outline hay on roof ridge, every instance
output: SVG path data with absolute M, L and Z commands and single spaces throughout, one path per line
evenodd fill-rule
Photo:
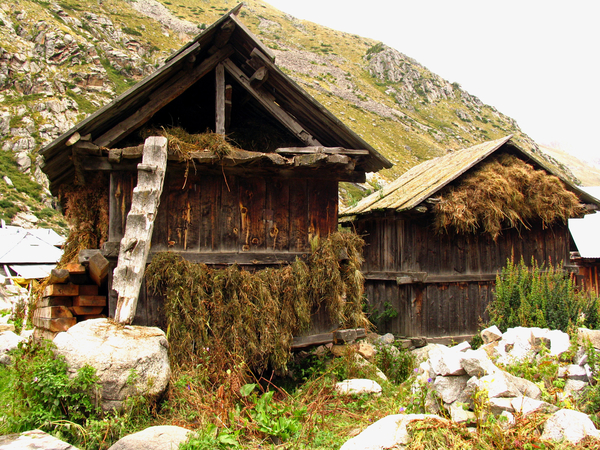
M 537 170 L 529 164 L 513 155 L 504 154 L 491 158 L 470 174 L 466 175 L 457 186 L 451 186 L 442 193 L 441 200 L 435 207 L 435 227 L 439 232 L 474 233 L 481 230 L 496 240 L 503 228 L 516 228 L 523 227 L 528 229 L 532 221 L 540 220 L 544 228 L 560 220 L 565 224 L 569 218 L 582 214 L 582 207 L 577 196 L 565 188 L 563 184 L 557 177 L 542 170 Z
M 225 135 L 217 133 L 207 130 L 206 132 L 198 134 L 191 134 L 180 127 L 170 127 L 168 128 L 162 127 L 160 128 L 146 128 L 140 134 L 144 139 L 150 136 L 162 136 L 168 138 L 168 150 L 178 155 L 184 159 L 189 159 L 192 152 L 205 151 L 209 151 L 221 158 L 229 154 L 236 149 L 228 140 Z

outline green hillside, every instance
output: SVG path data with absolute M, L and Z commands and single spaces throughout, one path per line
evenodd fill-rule
M 19 215 L 34 214 L 38 219 L 36 225 L 64 226 L 59 214 L 54 213 L 43 175 L 38 168 L 41 161 L 38 152 L 43 146 L 154 70 L 173 52 L 237 4 L 231 1 L 185 0 L 164 1 L 66 0 L 56 3 L 37 0 L 16 0 L 0 5 L 0 146 L 3 150 L 1 171 L 14 181 L 21 178 L 16 171 L 41 184 L 41 188 L 21 188 L 0 180 L 0 217 L 9 222 Z M 447 149 L 464 147 L 512 133 L 526 149 L 535 149 L 535 144 L 522 132 L 514 121 L 462 89 L 458 83 L 451 83 L 432 73 L 411 58 L 378 42 L 296 19 L 260 1 L 248 0 L 240 13 L 241 20 L 276 54 L 279 67 L 374 147 L 396 165 L 368 179 L 375 188 L 422 161 L 444 153 Z M 342 191 L 346 198 L 356 190 L 347 185 Z

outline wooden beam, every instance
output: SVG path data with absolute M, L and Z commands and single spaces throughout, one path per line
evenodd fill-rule
M 322 345 L 332 343 L 340 344 L 348 342 L 352 342 L 357 339 L 366 338 L 366 330 L 363 328 L 356 328 L 358 329 L 337 330 L 332 332 L 315 334 L 316 335 L 293 337 L 291 348 L 293 350 L 297 350 L 313 346 Z
M 286 155 L 296 155 L 317 153 L 321 153 L 333 155 L 336 154 L 352 156 L 365 156 L 369 155 L 369 150 L 351 149 L 347 149 L 340 147 L 333 147 L 311 146 L 307 147 L 299 147 L 279 148 L 275 150 L 276 153 Z
M 112 288 L 118 295 L 117 305 L 115 313 L 115 320 L 120 323 L 131 324 L 135 315 L 140 289 L 143 279 L 149 252 L 155 218 L 157 213 L 164 182 L 167 162 L 167 139 L 163 137 L 148 137 L 145 142 L 142 163 L 147 166 L 155 166 L 155 171 L 138 171 L 138 183 L 133 193 L 131 209 L 127 217 L 125 233 L 121 242 L 117 266 L 114 271 Z
M 231 120 L 232 104 L 232 92 L 233 90 L 231 85 L 226 85 L 225 88 L 225 130 L 230 129 Z
M 227 45 L 203 61 L 196 67 L 189 72 L 185 72 L 172 83 L 165 87 L 154 91 L 148 100 L 146 104 L 141 107 L 134 113 L 96 139 L 93 143 L 100 147 L 111 147 L 117 142 L 125 137 L 145 123 L 158 111 L 180 95 L 187 89 L 215 68 L 217 64 L 230 56 L 234 51 L 232 47 Z
M 296 137 L 308 145 L 320 146 L 322 145 L 291 116 L 277 104 L 272 95 L 267 92 L 262 88 L 255 89 L 250 83 L 249 79 L 244 72 L 233 63 L 230 59 L 226 59 L 223 63 L 228 73 L 232 76 L 266 109 Z
M 236 27 L 236 22 L 233 20 L 229 20 L 223 24 L 220 29 L 217 33 L 213 41 L 213 46 L 207 52 L 212 55 L 217 51 L 225 46 L 229 41 Z
M 219 63 L 215 69 L 215 123 L 216 121 L 215 130 L 217 134 L 225 135 L 226 131 L 225 124 L 225 119 L 226 115 L 225 110 L 225 70 L 223 64 Z
M 301 258 L 307 256 L 309 252 L 280 252 L 276 253 L 234 252 L 194 252 L 196 253 L 181 251 L 181 252 L 169 250 L 170 253 L 174 253 L 191 262 L 212 265 L 229 265 L 234 264 L 250 266 L 263 265 L 273 265 L 288 264 L 294 262 L 296 258 Z M 150 252 L 150 258 L 154 257 L 160 250 Z
M 263 85 L 266 81 L 268 78 L 268 69 L 263 66 L 254 72 L 254 73 L 250 78 L 250 84 L 256 89 Z
M 396 281 L 398 285 L 415 284 L 419 283 L 426 284 L 461 283 L 470 282 L 478 282 L 495 281 L 497 273 L 469 274 L 442 274 L 434 275 L 423 272 L 380 271 L 382 272 L 367 272 L 362 275 L 367 280 Z
M 276 61 L 275 60 L 275 56 L 271 50 L 267 46 L 254 36 L 254 35 L 246 26 L 237 16 L 230 16 L 231 20 L 237 25 L 237 27 L 243 31 L 253 39 L 253 45 L 272 62 Z

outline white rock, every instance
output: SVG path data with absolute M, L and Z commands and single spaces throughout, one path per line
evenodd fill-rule
M 491 413 L 495 415 L 500 415 L 504 412 L 515 412 L 514 408 L 512 404 L 512 398 L 489 398 L 489 405 Z
M 471 349 L 471 346 L 469 342 L 465 341 L 462 342 L 453 347 L 451 347 L 451 350 L 458 352 L 464 352 Z
M 502 372 L 505 378 L 516 390 L 520 395 L 532 398 L 538 400 L 540 399 L 542 393 L 540 388 L 534 383 L 530 381 L 523 378 L 517 377 L 507 372 L 503 371 Z
M 372 380 L 366 379 L 350 379 L 337 383 L 335 389 L 338 393 L 347 395 L 356 394 L 380 394 L 382 390 L 381 386 L 376 382 Z
M 500 419 L 499 423 L 500 422 L 501 426 L 506 429 L 515 424 L 515 420 L 514 415 L 510 412 L 508 411 L 504 411 L 499 415 Z
M 551 343 L 550 350 L 550 355 L 555 356 L 559 356 L 569 350 L 571 344 L 569 335 L 563 331 L 557 330 L 551 330 L 546 333 L 545 337 L 549 339 Z
M 569 396 L 574 396 L 580 393 L 584 388 L 588 386 L 588 383 L 583 381 L 570 379 L 566 381 L 565 386 L 563 390 L 563 394 L 568 397 Z
M 589 436 L 599 438 L 600 434 L 590 419 L 586 414 L 572 410 L 563 409 L 553 414 L 546 422 L 541 439 L 546 440 L 562 441 L 565 440 L 573 444 L 580 442 L 584 437 Z
M 121 326 L 112 323 L 105 319 L 92 319 L 78 323 L 66 332 L 59 333 L 54 339 L 54 343 L 57 347 L 57 353 L 65 356 L 71 375 L 87 363 L 95 368 L 101 384 L 101 403 L 104 410 L 119 409 L 126 398 L 133 395 L 140 394 L 150 398 L 157 398 L 165 391 L 171 375 L 167 351 L 168 345 L 164 332 L 157 327 Z
M 166 426 L 158 426 L 150 427 L 142 431 L 123 437 L 109 448 L 109 450 L 136 450 L 140 449 L 147 450 L 154 450 L 175 449 L 179 447 L 179 444 L 186 441 L 191 431 L 181 427 L 164 425 Z
M 458 402 L 455 402 L 448 407 L 452 421 L 461 424 L 470 424 L 475 423 L 477 418 L 474 412 L 465 409 L 461 406 L 456 404 Z
M 578 328 L 578 343 L 583 346 L 588 340 L 592 346 L 596 349 L 600 349 L 600 330 L 593 330 L 582 328 Z
M 511 399 L 511 403 L 515 412 L 521 413 L 524 416 L 540 412 L 551 413 L 555 412 L 559 409 L 553 405 L 549 404 L 549 403 L 523 396 Z
M 422 414 L 400 414 L 387 416 L 366 428 L 363 432 L 347 441 L 342 446 L 339 450 L 380 450 L 393 448 L 409 443 L 409 436 L 406 427 L 408 423 L 415 421 L 430 419 L 436 420 L 448 424 L 448 421 L 436 415 Z
M 436 375 L 449 376 L 462 375 L 466 373 L 461 364 L 462 353 L 446 348 L 438 347 L 433 349 L 429 353 L 429 357 L 430 363 Z
M 457 400 L 459 396 L 465 389 L 469 380 L 469 376 L 464 375 L 462 376 L 450 376 L 446 377 L 442 376 L 438 376 L 433 383 L 433 387 L 444 403 L 450 404 Z
M 491 327 L 489 327 L 481 331 L 481 336 L 484 343 L 484 344 L 488 344 L 492 342 L 499 341 L 502 337 L 502 333 L 499 328 L 495 325 Z
M 12 331 L 5 331 L 0 333 L 0 354 L 3 354 L 9 351 L 16 349 L 18 345 L 23 339 Z
M 376 344 L 385 345 L 390 345 L 394 343 L 395 339 L 394 335 L 392 333 L 388 333 L 386 334 L 378 337 L 375 341 Z
M 486 351 L 482 349 L 476 350 L 468 350 L 464 352 L 461 361 L 461 365 L 468 375 L 480 377 L 492 374 L 499 370 L 493 363 L 489 357 Z
M 485 376 L 480 378 L 479 383 L 480 389 L 486 389 L 489 398 L 506 397 L 515 397 L 519 395 L 519 391 L 508 380 L 504 373 L 500 371 L 493 374 Z
M 38 449 L 49 450 L 78 450 L 77 448 L 68 443 L 61 440 L 38 429 L 17 434 L 7 435 L 0 437 L 0 448 L 3 450 L 34 450 Z
M 589 380 L 588 375 L 585 368 L 579 365 L 571 364 L 571 365 L 559 367 L 557 377 L 562 378 L 566 377 L 570 379 L 588 382 Z

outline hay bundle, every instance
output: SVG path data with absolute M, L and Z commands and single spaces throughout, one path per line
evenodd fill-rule
M 353 233 L 334 233 L 320 244 L 305 261 L 297 259 L 293 264 L 277 269 L 264 269 L 251 273 L 234 265 L 224 269 L 213 269 L 201 264 L 190 263 L 174 253 L 164 252 L 156 255 L 146 271 L 146 280 L 151 289 L 165 298 L 164 305 L 170 344 L 172 364 L 180 368 L 189 368 L 201 363 L 207 351 L 222 355 L 234 355 L 250 367 L 261 369 L 268 367 L 284 368 L 289 360 L 292 337 L 310 326 L 311 314 L 320 308 L 325 308 L 331 320 L 345 327 L 364 327 L 369 323 L 362 311 L 363 280 L 360 271 L 364 241 Z
M 458 233 L 475 232 L 480 229 L 489 234 L 496 240 L 504 227 L 514 228 L 523 227 L 529 229 L 531 221 L 540 220 L 544 228 L 559 220 L 566 223 L 568 218 L 578 215 L 583 211 L 576 194 L 566 190 L 558 178 L 541 170 L 537 170 L 522 160 L 512 155 L 504 154 L 490 159 L 473 172 L 465 177 L 458 186 L 451 186 L 441 195 L 441 200 L 435 207 L 435 225 L 438 231 L 447 232 L 451 229 Z
M 205 151 L 209 151 L 221 158 L 229 154 L 235 148 L 227 139 L 225 135 L 220 134 L 209 131 L 199 134 L 191 134 L 180 127 L 162 128 L 150 128 L 142 131 L 141 135 L 144 139 L 150 136 L 162 136 L 168 139 L 168 150 L 184 159 L 189 159 L 192 152 Z
M 60 196 L 64 206 L 64 215 L 70 227 L 69 235 L 64 246 L 64 251 L 60 263 L 62 265 L 75 261 L 81 249 L 96 249 L 101 247 L 108 237 L 109 218 L 108 213 L 109 209 L 108 190 L 108 177 L 103 174 L 97 174 L 83 186 L 75 185 L 61 185 Z

